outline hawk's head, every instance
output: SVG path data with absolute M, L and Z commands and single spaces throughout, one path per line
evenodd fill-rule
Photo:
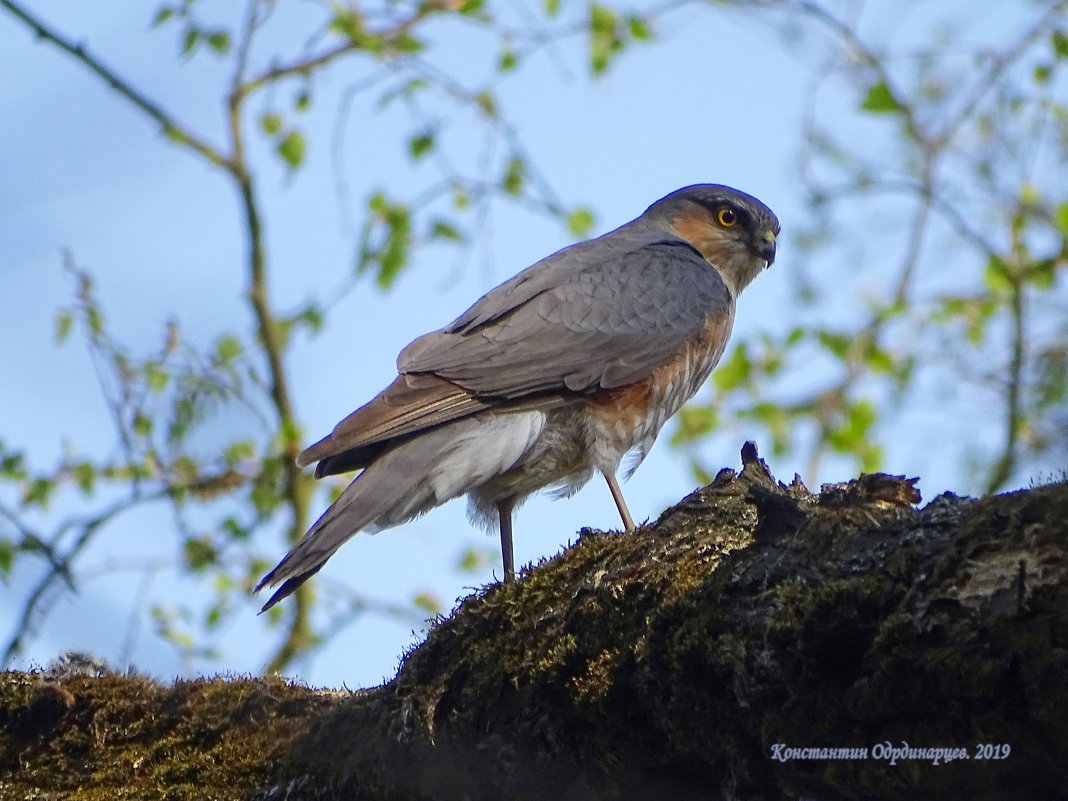
M 756 198 L 727 186 L 707 184 L 686 187 L 670 194 L 650 206 L 643 216 L 651 217 L 698 250 L 705 259 L 719 271 L 735 296 L 743 290 L 763 268 L 771 265 L 775 258 L 777 237 L 780 231 L 778 219 L 771 210 Z

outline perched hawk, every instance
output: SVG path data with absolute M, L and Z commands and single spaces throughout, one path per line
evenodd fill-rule
M 511 513 L 526 497 L 548 485 L 569 496 L 598 472 L 605 477 L 627 531 L 635 527 L 615 477 L 623 456 L 634 449 L 640 463 L 666 421 L 700 388 L 723 353 L 732 328 L 736 297 L 775 257 L 779 223 L 772 211 L 755 198 L 723 185 L 695 185 L 675 191 L 650 206 L 640 217 L 603 236 L 570 246 L 540 261 L 484 295 L 454 322 L 409 344 L 398 357 L 398 379 L 298 457 L 301 466 L 317 463 L 315 477 L 363 470 L 258 587 L 281 585 L 264 607 L 264 611 L 299 588 L 357 531 L 397 526 L 453 498 L 467 494 L 473 519 L 499 523 L 506 581 L 514 578 Z

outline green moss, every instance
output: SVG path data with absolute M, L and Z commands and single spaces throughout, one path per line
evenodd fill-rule
M 153 798 L 182 799 L 244 799 L 256 789 L 283 778 L 284 772 L 270 755 L 284 754 L 294 738 L 305 734 L 308 709 L 329 704 L 310 690 L 275 679 L 219 678 L 178 682 L 168 687 L 139 676 L 75 677 L 53 681 L 44 673 L 0 673 L 0 767 L 3 773 L 3 798 L 33 798 L 50 794 L 74 801 Z

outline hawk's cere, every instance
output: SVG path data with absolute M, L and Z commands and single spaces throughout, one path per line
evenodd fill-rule
M 635 467 L 645 456 L 665 422 L 699 389 L 723 354 L 732 327 L 736 297 L 774 259 L 779 223 L 772 211 L 752 196 L 722 185 L 695 185 L 678 190 L 653 204 L 640 217 L 599 238 L 572 245 L 540 261 L 486 294 L 452 323 L 409 344 L 398 357 L 398 379 L 297 457 L 300 466 L 316 463 L 315 477 L 363 470 L 258 587 L 281 585 L 263 608 L 268 609 L 316 573 L 343 543 L 361 530 L 396 526 L 465 493 L 473 520 L 499 523 L 506 581 L 514 578 L 511 513 L 530 494 L 548 486 L 569 497 L 597 472 L 605 476 L 627 532 L 635 528 L 615 477 L 623 456 L 636 449 Z

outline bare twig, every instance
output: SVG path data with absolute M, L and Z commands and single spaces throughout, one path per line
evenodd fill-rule
M 71 565 L 80 552 L 89 544 L 99 529 L 130 509 L 165 498 L 169 493 L 167 487 L 150 493 L 136 493 L 113 504 L 102 511 L 88 518 L 69 520 L 59 527 L 53 539 L 56 544 L 70 531 L 75 530 L 79 532 L 72 543 L 60 553 L 58 547 L 54 548 L 55 555 L 50 568 L 29 593 L 0 662 L 6 664 L 22 650 L 24 638 L 32 634 L 37 620 L 41 614 L 47 592 L 61 579 L 69 581 Z
M 1012 329 L 1008 380 L 1005 385 L 1005 442 L 1000 456 L 996 462 L 986 486 L 986 493 L 993 493 L 1001 489 L 1011 476 L 1017 462 L 1019 439 L 1023 421 L 1022 410 L 1022 391 L 1026 349 L 1025 336 L 1025 284 L 1024 273 L 1029 261 L 1021 239 L 1021 232 L 1013 226 L 1013 261 L 1002 273 L 1009 283 L 1009 299 Z
M 190 147 L 216 166 L 227 166 L 227 160 L 220 152 L 164 111 L 160 106 L 154 103 L 92 55 L 82 45 L 73 43 L 52 30 L 12 0 L 0 0 L 0 7 L 4 7 L 33 30 L 38 37 L 55 45 L 69 54 L 101 78 L 113 89 L 152 119 L 159 123 L 166 135 L 173 140 Z
M 809 0 L 803 0 L 793 5 L 800 11 L 818 22 L 828 29 L 857 55 L 879 82 L 885 85 L 890 95 L 897 103 L 905 125 L 906 132 L 918 143 L 929 144 L 930 140 L 910 105 L 902 101 L 903 94 L 885 68 L 882 60 L 863 40 L 853 26 L 845 22 L 817 3 Z
M 351 39 L 347 40 L 316 55 L 297 60 L 289 64 L 270 68 L 260 75 L 246 81 L 236 88 L 243 97 L 249 95 L 268 85 L 289 77 L 306 76 L 345 55 L 363 50 L 366 46 L 363 42 Z M 430 0 L 420 4 L 411 15 L 385 29 L 368 33 L 368 37 L 373 37 L 381 41 L 387 47 L 408 34 L 420 23 L 430 16 L 449 10 L 448 0 Z
M 1050 6 L 1049 10 L 1032 26 L 1018 38 L 1016 42 L 996 59 L 982 79 L 976 82 L 974 91 L 955 116 L 951 119 L 937 138 L 937 145 L 941 146 L 948 142 L 965 122 L 970 119 L 984 98 L 1000 79 L 1023 55 L 1027 47 L 1040 37 L 1047 36 L 1068 8 L 1068 0 L 1060 0 Z

